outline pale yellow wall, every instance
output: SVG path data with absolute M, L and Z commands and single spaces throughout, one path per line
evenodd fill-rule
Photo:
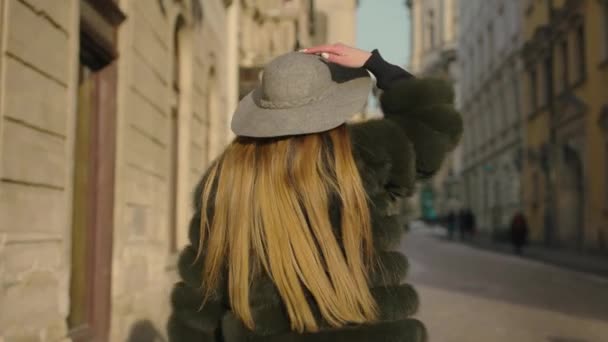
M 608 103 L 606 92 L 608 88 L 608 72 L 606 67 L 601 67 L 602 57 L 602 22 L 600 1 L 585 1 L 581 2 L 584 19 L 586 50 L 586 76 L 582 84 L 574 86 L 573 92 L 576 97 L 585 103 L 587 110 L 583 117 L 582 145 L 584 214 L 584 248 L 595 249 L 600 247 L 600 239 L 603 235 L 605 249 L 608 242 L 608 235 L 606 211 L 607 206 L 606 189 L 606 133 L 602 132 L 598 124 L 601 108 Z M 543 236 L 544 190 L 538 195 L 541 199 L 538 208 L 531 208 L 531 198 L 533 198 L 532 175 L 536 171 L 544 189 L 546 182 L 542 171 L 537 163 L 526 161 L 524 179 L 524 196 L 531 223 L 533 238 L 540 240 Z M 537 148 L 544 142 L 548 141 L 549 129 L 548 112 L 544 110 L 537 113 L 526 125 L 527 148 Z M 537 26 L 548 23 L 548 14 L 544 3 L 531 1 L 532 5 L 525 14 L 525 38 L 530 40 Z M 569 77 L 571 84 L 576 78 L 575 49 L 574 32 L 569 32 Z M 528 74 L 522 73 L 522 83 L 526 85 L 523 99 L 527 115 L 530 111 L 530 99 Z M 562 60 L 557 57 L 553 72 L 555 78 L 560 77 L 563 66 L 559 64 Z M 565 0 L 554 1 L 557 7 L 563 6 Z M 554 196 L 560 196 L 558 187 Z M 543 86 L 539 76 L 539 87 Z
M 587 133 L 585 144 L 587 149 L 583 158 L 587 161 L 585 177 L 587 181 L 584 186 L 587 193 L 586 199 L 585 226 L 585 245 L 596 249 L 600 244 L 599 238 L 603 238 L 604 248 L 608 248 L 608 216 L 607 180 L 608 170 L 606 169 L 608 154 L 606 150 L 607 132 L 602 131 L 598 123 L 602 107 L 608 105 L 608 67 L 602 50 L 603 46 L 601 42 L 605 39 L 602 32 L 604 25 L 603 21 L 608 19 L 601 16 L 603 12 L 599 1 L 585 1 L 585 13 L 586 19 L 585 28 L 587 44 L 587 82 L 578 92 L 589 105 L 589 110 L 585 129 Z
M 531 239 L 538 241 L 544 240 L 544 215 L 546 203 L 545 199 L 548 182 L 538 160 L 529 155 L 531 150 L 538 152 L 543 143 L 547 142 L 549 138 L 549 120 L 547 110 L 540 110 L 532 117 L 531 97 L 536 96 L 538 103 L 542 102 L 539 98 L 539 94 L 532 94 L 532 90 L 528 72 L 524 69 L 521 75 L 522 91 L 522 106 L 525 126 L 526 146 L 526 157 L 524 161 L 524 169 L 522 175 L 522 194 L 526 214 L 529 221 Z M 547 23 L 549 19 L 547 7 L 537 1 L 532 1 L 523 8 L 523 25 L 522 29 L 524 41 L 531 40 L 538 27 Z M 537 93 L 543 88 L 541 66 L 539 61 L 536 67 L 537 73 Z

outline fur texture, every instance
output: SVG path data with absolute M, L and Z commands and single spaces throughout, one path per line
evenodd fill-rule
M 179 269 L 182 280 L 174 287 L 172 298 L 173 312 L 168 324 L 169 335 L 172 342 L 216 341 L 288 342 L 361 341 L 426 341 L 426 331 L 420 321 L 410 318 L 418 309 L 418 298 L 412 286 L 403 283 L 408 267 L 407 258 L 396 251 L 403 231 L 399 218 L 400 200 L 412 194 L 416 179 L 430 176 L 438 170 L 444 157 L 457 143 L 462 131 L 461 117 L 453 108 L 453 94 L 449 85 L 441 81 L 409 79 L 398 82 L 383 94 L 381 102 L 386 118 L 352 125 L 350 129 L 357 164 L 370 200 L 370 206 L 378 264 L 371 273 L 370 288 L 380 308 L 379 322 L 363 325 L 355 325 L 336 329 L 324 324 L 320 314 L 315 312 L 322 331 L 312 334 L 300 334 L 290 331 L 288 318 L 278 293 L 270 280 L 263 276 L 252 281 L 251 304 L 256 326 L 255 331 L 249 331 L 230 310 L 224 286 L 202 305 L 202 265 L 196 259 L 199 238 L 200 213 L 192 217 L 189 234 L 191 245 L 184 249 L 179 260 Z M 330 214 L 334 227 L 340 224 L 340 208 L 332 204 Z M 201 207 L 200 198 L 200 184 L 195 191 L 194 207 L 198 213 Z

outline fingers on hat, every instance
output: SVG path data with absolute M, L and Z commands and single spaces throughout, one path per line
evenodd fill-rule
M 338 54 L 339 52 L 340 47 L 335 45 L 331 45 L 325 44 L 327 45 L 320 45 L 304 49 L 303 52 L 308 53 L 314 54 L 317 53 L 323 53 Z
M 340 55 L 326 53 L 322 53 L 321 56 L 323 58 L 328 61 L 336 63 L 340 62 L 340 60 L 344 57 Z

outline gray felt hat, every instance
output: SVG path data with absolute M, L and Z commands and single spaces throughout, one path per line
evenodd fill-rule
M 236 135 L 251 137 L 274 137 L 315 133 L 329 130 L 339 126 L 363 109 L 371 87 L 371 81 L 368 72 L 362 68 L 346 68 L 326 61 L 319 56 L 296 52 L 292 52 L 278 57 L 266 65 L 262 73 L 261 84 L 241 100 L 232 118 L 231 129 Z

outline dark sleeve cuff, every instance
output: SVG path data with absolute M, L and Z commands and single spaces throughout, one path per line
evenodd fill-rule
M 376 77 L 378 88 L 385 90 L 391 87 L 392 83 L 398 80 L 415 77 L 403 69 L 384 60 L 377 49 L 375 49 L 371 52 L 371 56 L 363 66 L 372 73 Z

